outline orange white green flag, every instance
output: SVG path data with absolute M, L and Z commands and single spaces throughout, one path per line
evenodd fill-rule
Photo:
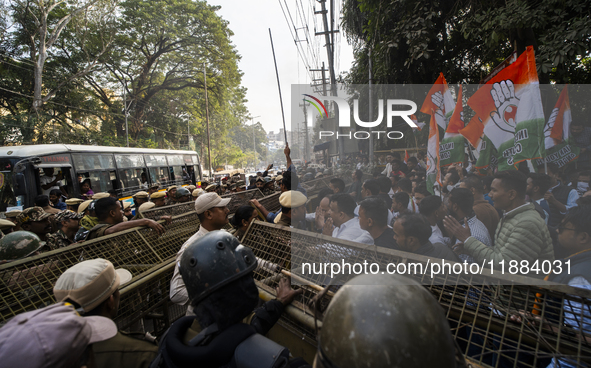
M 410 118 L 417 127 L 416 128 L 412 127 L 413 131 L 417 130 L 420 131 L 424 128 L 426 124 L 423 122 L 419 122 L 415 115 L 413 114 L 414 115 L 410 115 Z
M 578 157 L 580 153 L 580 149 L 575 145 L 570 145 L 570 126 L 572 119 L 567 86 L 565 85 L 552 112 L 544 129 L 546 155 L 545 162 L 555 162 L 560 168 Z M 537 164 L 543 164 L 544 160 L 537 160 Z
M 517 60 L 500 71 L 484 85 L 468 100 L 468 104 L 482 120 L 484 127 L 484 133 L 498 150 L 499 170 L 515 169 L 518 163 L 526 160 L 542 158 L 545 154 L 544 139 L 544 123 L 545 123 L 533 48 L 529 45 L 525 52 L 517 58 Z
M 425 99 L 420 111 L 426 114 L 435 115 L 436 123 L 444 129 L 446 129 L 450 118 L 452 116 L 455 105 L 451 92 L 448 87 L 447 83 L 442 73 L 441 72 L 438 78 L 428 93 Z
M 442 167 L 457 163 L 462 163 L 464 160 L 465 145 L 464 141 L 464 137 L 460 134 L 460 130 L 464 128 L 463 111 L 462 92 L 463 88 L 460 86 L 456 105 L 450 118 L 443 138 L 440 145 L 440 164 Z
M 431 115 L 427 154 L 427 167 L 426 176 L 427 188 L 431 194 L 435 194 L 433 189 L 436 184 L 441 188 L 441 173 L 440 168 L 439 145 L 439 135 L 438 126 L 435 119 L 434 114 Z

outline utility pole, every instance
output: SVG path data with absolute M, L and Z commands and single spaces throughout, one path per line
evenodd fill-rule
M 262 116 L 260 116 L 251 117 L 251 118 L 253 130 L 253 155 L 254 153 L 253 160 L 253 164 L 255 172 L 256 172 L 256 156 L 257 152 L 256 152 L 255 133 L 255 126 L 254 119 L 261 117 Z
M 368 86 L 369 84 L 369 96 L 368 100 L 369 106 L 369 117 L 368 121 L 372 121 L 373 117 L 372 92 L 372 50 L 370 46 L 369 55 L 369 81 Z M 372 133 L 372 129 L 370 126 L 369 131 L 370 136 L 369 143 L 369 162 L 370 166 L 373 165 L 373 161 L 374 143 Z
M 203 66 L 204 81 L 205 97 L 206 119 L 207 133 L 208 155 L 208 164 L 209 176 L 213 178 L 212 168 L 211 163 L 211 154 L 210 141 L 209 122 L 208 101 L 207 92 L 206 71 L 205 63 L 204 61 Z
M 317 0 L 321 5 L 321 11 L 315 11 L 315 14 L 321 14 L 323 19 L 324 32 L 316 32 L 315 35 L 325 35 L 325 40 L 329 66 L 331 89 L 331 96 L 337 96 L 336 83 L 336 76 L 334 64 L 334 33 L 340 32 L 338 30 L 334 31 L 334 0 L 331 0 L 331 20 L 332 26 L 329 30 L 329 25 L 326 6 L 326 0 Z M 337 138 L 339 156 L 341 163 L 344 159 L 344 147 L 343 140 L 338 140 Z M 340 112 L 335 108 L 335 118 L 338 122 L 338 116 Z M 339 130 L 337 126 L 337 135 Z

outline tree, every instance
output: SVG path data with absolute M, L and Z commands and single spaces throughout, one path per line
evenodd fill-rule
M 204 69 L 207 75 L 207 84 L 210 108 L 230 109 L 226 102 L 236 97 L 241 75 L 237 66 L 238 56 L 229 39 L 232 33 L 227 27 L 227 22 L 221 19 L 215 12 L 219 7 L 211 6 L 203 1 L 179 0 L 168 1 L 160 0 L 151 1 L 135 0 L 126 0 L 121 5 L 121 16 L 118 23 L 119 32 L 112 52 L 103 59 L 107 72 L 95 78 L 87 78 L 96 94 L 110 110 L 119 112 L 120 105 L 111 99 L 110 91 L 105 86 L 115 90 L 125 88 L 127 104 L 131 104 L 130 132 L 133 139 L 139 138 L 143 129 L 154 98 L 161 93 L 194 89 L 190 93 L 203 107 L 204 101 Z M 124 136 L 124 119 L 115 119 L 117 136 Z M 192 101 L 184 101 L 188 106 Z
M 374 82 L 385 84 L 404 83 L 431 84 L 441 71 L 451 83 L 471 83 L 476 84 L 513 51 L 522 52 L 528 44 L 536 47 L 536 60 L 541 81 L 562 83 L 571 81 L 583 83 L 591 79 L 584 61 L 589 57 L 588 47 L 591 35 L 589 21 L 591 10 L 585 0 L 550 0 L 538 1 L 528 0 L 508 1 L 504 0 L 482 1 L 463 0 L 455 1 L 411 1 L 345 0 L 343 26 L 348 38 L 355 46 L 355 62 L 348 77 L 349 83 L 366 83 L 368 72 L 368 56 L 370 49 L 373 63 Z

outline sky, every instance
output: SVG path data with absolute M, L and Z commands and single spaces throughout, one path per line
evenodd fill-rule
M 287 131 L 290 127 L 291 84 L 311 84 L 311 78 L 306 68 L 307 64 L 313 69 L 319 69 L 323 60 L 328 68 L 324 36 L 314 36 L 315 32 L 324 31 L 321 15 L 313 15 L 313 6 L 320 11 L 320 3 L 314 0 L 212 0 L 207 2 L 222 7 L 217 13 L 229 23 L 229 27 L 234 33 L 231 39 L 242 59 L 239 63 L 239 67 L 243 73 L 242 86 L 247 88 L 247 107 L 255 122 L 261 122 L 267 133 L 271 131 L 278 132 L 283 125 L 277 82 L 269 33 L 271 28 L 281 88 Z M 336 75 L 343 71 L 348 71 L 353 60 L 353 52 L 343 35 L 339 35 L 335 55 Z M 294 40 L 294 35 L 301 41 L 300 56 Z M 335 20 L 335 29 L 339 28 L 340 20 Z M 340 0 L 336 0 L 334 4 L 339 5 Z

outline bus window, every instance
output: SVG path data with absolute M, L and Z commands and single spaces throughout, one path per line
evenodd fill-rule
M 133 191 L 134 193 L 140 190 L 148 190 L 148 181 L 146 171 L 146 169 L 138 168 L 132 168 L 128 169 L 119 169 L 118 171 L 120 179 L 122 184 L 122 188 L 124 192 L 129 192 Z
M 172 182 L 176 185 L 179 185 L 183 183 L 183 172 L 182 167 L 178 166 L 174 166 L 176 167 L 171 167 L 169 168 L 171 181 Z
M 0 211 L 7 211 L 7 208 L 13 207 L 24 204 L 20 199 L 21 203 L 19 204 L 17 199 L 13 191 L 12 186 L 12 171 L 0 171 Z
M 152 183 L 156 183 L 160 185 L 161 186 L 165 186 L 170 182 L 169 178 L 168 169 L 167 167 L 155 167 L 147 169 L 149 170 L 149 172 L 150 178 Z
M 115 169 L 115 162 L 112 154 L 72 154 L 75 167 L 78 172 L 84 172 L 94 170 L 111 169 Z
M 91 184 L 91 189 L 95 194 L 101 192 L 106 192 L 113 189 L 113 182 L 111 179 L 111 175 L 114 174 L 114 171 L 93 171 L 89 172 L 77 172 L 78 177 L 82 175 L 82 181 L 89 179 Z

